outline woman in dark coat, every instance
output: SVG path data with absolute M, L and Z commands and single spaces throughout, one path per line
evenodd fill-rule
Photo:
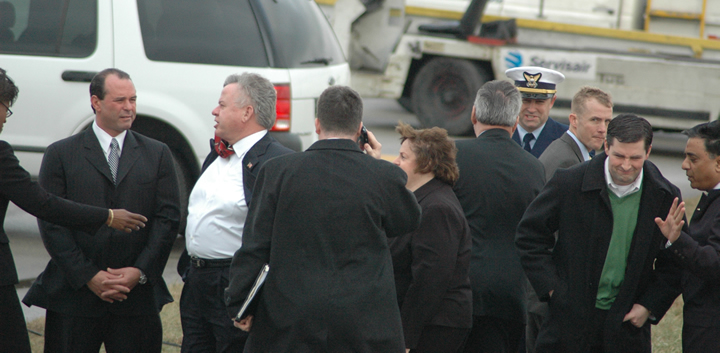
M 470 231 L 460 204 L 451 188 L 458 176 L 458 168 L 455 162 L 456 149 L 453 141 L 449 140 L 445 130 L 438 128 L 415 130 L 402 122 L 396 129 L 401 135 L 402 144 L 399 155 L 393 162 L 406 172 L 408 176 L 406 187 L 414 193 L 422 209 L 421 226 L 415 231 L 389 241 L 393 262 L 398 301 L 400 308 L 407 352 L 457 352 L 463 344 L 472 324 L 472 294 L 468 275 L 471 249 Z
M 113 210 L 78 204 L 61 198 L 48 193 L 36 183 L 32 181 L 28 172 L 20 166 L 10 145 L 4 141 L 0 141 L 0 352 L 30 352 L 30 348 L 26 325 L 14 285 L 19 283 L 7 236 L 2 226 L 10 200 L 27 212 L 43 220 L 65 226 L 80 228 L 97 229 L 104 224 L 121 231 L 130 232 L 144 227 L 145 217 L 123 210 Z M 0 133 L 8 117 L 12 115 L 10 108 L 17 97 L 18 89 L 10 78 L 5 74 L 5 70 L 0 69 Z

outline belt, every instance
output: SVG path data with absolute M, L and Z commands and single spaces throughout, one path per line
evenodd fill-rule
M 226 267 L 230 266 L 232 260 L 231 258 L 225 259 L 204 259 L 192 256 L 190 260 L 191 264 L 194 268 L 215 268 Z

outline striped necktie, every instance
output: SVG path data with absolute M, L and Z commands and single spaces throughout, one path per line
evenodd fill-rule
M 111 143 L 111 147 L 110 152 L 108 157 L 108 161 L 112 176 L 114 184 L 117 184 L 117 174 L 119 162 L 119 145 L 118 141 L 114 138 L 112 138 Z

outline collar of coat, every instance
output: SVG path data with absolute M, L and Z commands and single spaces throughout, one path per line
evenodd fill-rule
M 437 190 L 443 187 L 449 185 L 436 178 L 433 178 L 425 184 L 418 188 L 414 193 L 418 202 L 419 202 L 427 196 L 431 194 Z
M 335 139 L 326 139 L 320 140 L 312 144 L 306 151 L 319 150 L 345 150 L 355 152 L 362 153 L 358 144 L 358 143 L 350 139 L 340 138 Z
M 582 187 L 582 192 L 607 189 L 607 185 L 604 172 L 604 163 L 607 156 L 603 151 L 587 162 L 588 164 L 587 171 L 584 175 Z M 651 187 L 655 187 L 669 194 L 673 193 L 674 187 L 662 175 L 658 168 L 651 161 L 645 160 L 643 167 L 644 174 L 642 184 Z

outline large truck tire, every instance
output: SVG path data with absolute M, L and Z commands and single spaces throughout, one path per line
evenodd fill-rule
M 425 64 L 420 70 L 415 78 L 412 88 L 411 97 L 413 110 L 423 127 L 440 127 L 446 129 L 450 135 L 464 135 L 472 132 L 471 113 L 477 91 L 491 76 L 481 67 L 468 60 L 449 58 L 434 58 Z

